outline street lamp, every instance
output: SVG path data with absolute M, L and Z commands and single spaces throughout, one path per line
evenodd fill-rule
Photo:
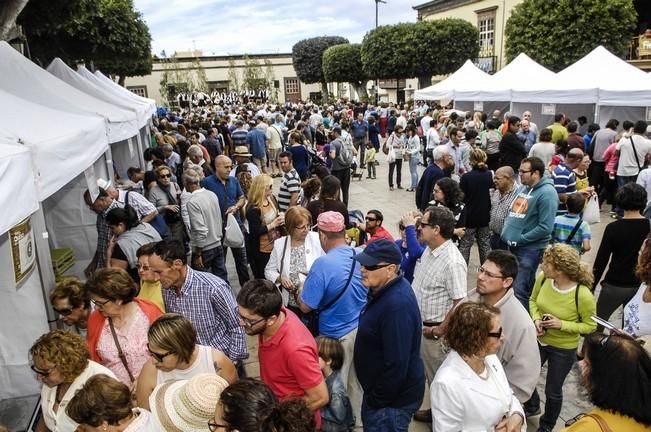
M 374 0 L 375 2 L 375 27 L 377 30 L 378 26 L 378 9 L 379 3 L 383 3 L 385 4 L 388 2 L 385 0 Z M 379 80 L 376 76 L 375 85 L 375 105 L 377 106 L 379 103 Z

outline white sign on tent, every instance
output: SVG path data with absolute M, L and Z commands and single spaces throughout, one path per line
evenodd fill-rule
M 556 104 L 542 104 L 541 110 L 541 114 L 544 115 L 555 115 L 556 111 Z

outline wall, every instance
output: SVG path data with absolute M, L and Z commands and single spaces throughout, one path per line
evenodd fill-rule
M 426 20 L 430 20 L 448 18 L 458 18 L 466 20 L 476 26 L 478 25 L 477 13 L 486 10 L 495 9 L 496 14 L 495 19 L 495 42 L 496 70 L 500 69 L 506 64 L 504 56 L 504 28 L 514 6 L 522 2 L 522 0 L 446 0 L 448 1 L 431 2 L 416 7 L 418 12 L 419 19 Z M 428 7 L 426 5 L 431 3 L 432 5 Z
M 244 55 L 236 56 L 208 56 L 199 57 L 200 62 L 205 71 L 208 82 L 227 82 L 229 78 L 228 74 L 230 66 L 229 61 L 233 61 L 241 83 L 245 62 Z M 284 78 L 296 78 L 296 73 L 292 64 L 291 54 L 269 54 L 267 55 L 248 55 L 249 60 L 258 60 L 264 73 L 265 70 L 264 60 L 268 59 L 272 64 L 273 72 L 273 79 L 279 81 L 278 100 L 281 104 L 286 102 L 284 84 Z M 129 88 L 142 86 L 146 87 L 146 96 L 155 100 L 159 104 L 164 102 L 160 92 L 160 82 L 165 69 L 162 61 L 158 60 L 154 62 L 152 74 L 141 77 L 128 77 L 125 82 L 125 87 Z M 300 99 L 307 100 L 311 92 L 320 92 L 320 84 L 310 84 L 300 83 L 301 90 Z M 177 58 L 178 68 L 191 68 L 194 58 L 190 57 Z

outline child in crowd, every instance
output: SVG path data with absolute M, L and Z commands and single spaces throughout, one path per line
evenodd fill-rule
M 376 151 L 371 142 L 366 143 L 366 150 L 364 159 L 364 163 L 367 167 L 367 173 L 368 171 L 367 179 L 373 178 L 374 180 L 376 177 L 376 170 L 375 166 L 376 158 Z
M 585 221 L 583 221 L 580 215 L 585 206 L 586 200 L 584 196 L 580 193 L 569 194 L 566 203 L 568 211 L 567 214 L 556 216 L 552 238 L 553 242 L 569 244 L 576 249 L 581 255 L 591 249 L 591 232 L 590 225 Z
M 341 344 L 337 339 L 321 336 L 316 338 L 319 354 L 319 363 L 325 379 L 330 399 L 329 404 L 321 408 L 320 412 L 322 419 L 322 432 L 346 432 L 351 430 L 354 424 L 352 409 L 346 390 L 346 388 L 340 376 L 340 370 L 343 364 L 344 354 L 344 350 Z

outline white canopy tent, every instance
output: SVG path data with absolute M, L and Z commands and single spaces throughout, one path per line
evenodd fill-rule
M 132 92 L 114 82 L 114 81 L 107 77 L 99 71 L 95 71 L 94 76 L 98 78 L 101 83 L 105 84 L 106 88 L 112 90 L 116 94 L 122 95 L 123 97 L 128 98 L 139 103 L 143 103 L 149 107 L 150 111 L 149 116 L 154 115 L 156 111 L 156 103 L 153 99 L 140 97 Z M 86 77 L 87 74 L 83 71 L 90 73 L 86 68 L 78 70 Z
M 477 68 L 471 60 L 467 60 L 459 69 L 444 80 L 432 86 L 414 91 L 414 99 L 419 100 L 434 100 L 451 99 L 455 100 L 462 98 L 461 100 L 475 100 L 479 95 L 481 86 L 490 76 L 478 68 Z

